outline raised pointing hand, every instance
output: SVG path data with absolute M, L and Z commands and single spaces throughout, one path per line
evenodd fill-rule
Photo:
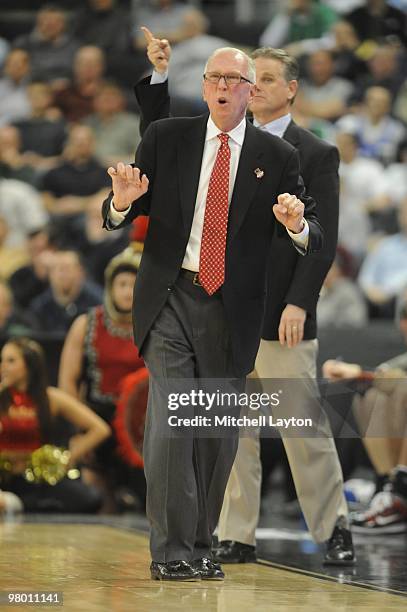
M 169 61 L 171 53 L 171 48 L 167 39 L 161 39 L 155 38 L 151 31 L 147 27 L 143 26 L 141 27 L 147 44 L 147 55 L 156 72 L 163 74 L 168 70 Z

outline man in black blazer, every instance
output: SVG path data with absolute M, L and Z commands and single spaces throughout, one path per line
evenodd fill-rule
M 208 61 L 203 82 L 203 93 L 211 114 L 195 118 L 169 119 L 154 123 L 146 131 L 136 155 L 136 167 L 122 164 L 108 170 L 113 186 L 113 194 L 103 204 L 104 223 L 108 230 L 128 223 L 139 214 L 149 214 L 150 222 L 135 288 L 133 312 L 136 342 L 150 371 L 150 392 L 144 444 L 144 455 L 147 484 L 147 511 L 151 525 L 152 578 L 169 580 L 223 579 L 221 567 L 211 561 L 211 537 L 217 523 L 228 478 L 237 448 L 237 428 L 215 437 L 168 435 L 169 394 L 180 379 L 191 379 L 193 385 L 199 385 L 200 379 L 234 379 L 235 389 L 244 390 L 245 375 L 253 369 L 262 327 L 268 253 L 277 218 L 286 235 L 285 239 L 303 254 L 319 250 L 322 240 L 321 230 L 315 216 L 313 200 L 305 196 L 299 176 L 295 149 L 281 140 L 261 132 L 245 121 L 245 113 L 253 91 L 254 68 L 250 59 L 238 49 L 219 49 Z M 209 194 L 220 156 L 223 160 L 229 156 L 228 173 L 216 178 L 218 185 L 215 196 L 226 188 L 228 217 L 222 264 L 222 280 L 213 293 L 202 285 L 205 260 L 200 255 L 207 229 L 207 212 L 212 207 Z M 216 241 L 218 224 L 211 219 L 211 235 Z
M 287 246 L 280 229 L 276 229 L 270 254 L 270 262 L 284 260 L 285 266 L 269 266 L 266 307 L 260 347 L 256 362 L 256 372 L 260 379 L 292 378 L 298 395 L 298 405 L 305 406 L 319 426 L 319 436 L 307 438 L 283 437 L 300 504 L 310 531 L 317 542 L 327 541 L 326 564 L 352 564 L 355 558 L 347 518 L 348 510 L 343 491 L 343 477 L 328 419 L 321 409 L 316 381 L 316 362 L 318 346 L 316 336 L 316 306 L 322 284 L 335 255 L 337 236 L 339 200 L 338 157 L 337 149 L 294 123 L 289 112 L 298 88 L 298 63 L 282 50 L 264 48 L 254 52 L 256 71 L 256 90 L 250 108 L 253 113 L 255 125 L 290 142 L 299 152 L 301 172 L 307 191 L 316 200 L 318 215 L 325 232 L 324 248 L 319 252 L 304 259 Z M 240 438 L 238 451 L 226 491 L 219 526 L 220 545 L 215 556 L 222 562 L 242 562 L 255 560 L 255 534 L 260 508 L 261 469 L 259 440 L 253 437 Z M 142 113 L 142 130 L 152 121 L 169 115 L 169 103 L 167 74 L 171 49 L 167 42 L 157 39 L 145 28 L 148 56 L 154 67 L 153 76 L 139 82 L 135 89 Z M 305 384 L 294 383 L 298 378 L 305 379 Z

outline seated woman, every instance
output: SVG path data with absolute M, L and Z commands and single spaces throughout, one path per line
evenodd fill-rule
M 141 254 L 130 247 L 112 259 L 105 272 L 105 283 L 104 304 L 93 308 L 85 315 L 79 316 L 74 322 L 66 338 L 61 358 L 59 377 L 59 386 L 76 398 L 80 397 L 83 388 L 86 403 L 107 423 L 111 424 L 116 414 L 116 403 L 120 394 L 120 384 L 127 375 L 145 366 L 133 341 L 132 310 L 132 299 L 135 280 L 141 258 Z M 115 510 L 144 506 L 145 498 L 145 483 L 143 470 L 126 464 L 120 457 L 117 451 L 117 439 L 113 431 L 112 436 L 95 451 L 95 460 L 90 463 L 92 479 L 98 473 L 103 476 L 103 483 L 107 488 L 108 495 L 114 503 L 109 505 L 109 499 L 104 509 Z
M 62 416 L 81 432 L 71 437 L 69 441 L 70 458 L 67 468 L 72 468 L 87 454 L 109 436 L 110 429 L 103 420 L 96 415 L 86 406 L 60 389 L 47 386 L 44 356 L 41 347 L 35 342 L 25 337 L 8 340 L 1 352 L 0 425 L 0 451 L 1 465 L 8 467 L 0 471 L 0 486 L 8 492 L 13 493 L 20 499 L 26 512 L 51 512 L 82 513 L 99 511 L 102 501 L 98 492 L 83 482 L 81 478 L 72 480 L 65 476 L 54 485 L 43 482 L 30 482 L 24 477 L 31 458 L 31 454 L 45 444 L 53 444 L 53 424 L 58 416 Z

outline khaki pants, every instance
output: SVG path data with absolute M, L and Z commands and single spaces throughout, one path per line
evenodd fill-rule
M 262 339 L 256 361 L 256 372 L 260 379 L 291 378 L 295 387 L 295 379 L 302 379 L 300 401 L 307 404 L 307 413 L 318 426 L 318 437 L 284 437 L 281 432 L 297 493 L 298 499 L 308 527 L 315 541 L 320 542 L 327 540 L 331 535 L 338 516 L 349 514 L 343 491 L 343 477 L 328 419 L 317 400 L 318 394 L 316 379 L 316 359 L 318 347 L 317 340 L 304 341 L 290 350 L 287 346 L 281 346 L 278 341 L 266 341 Z M 255 546 L 255 531 L 258 521 L 260 507 L 261 469 L 258 438 L 243 438 L 239 439 L 238 450 L 228 482 L 219 523 L 219 540 L 233 540 Z

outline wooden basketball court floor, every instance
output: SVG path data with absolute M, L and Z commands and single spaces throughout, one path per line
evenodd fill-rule
M 165 612 L 173 610 L 220 612 L 284 612 L 292 611 L 309 612 L 350 611 L 377 612 L 406 610 L 405 592 L 374 587 L 360 583 L 346 584 L 346 572 L 339 572 L 333 577 L 285 565 L 283 554 L 279 563 L 261 561 L 257 564 L 225 565 L 226 577 L 224 582 L 165 583 L 151 580 L 148 571 L 150 561 L 147 534 L 106 524 L 90 524 L 67 518 L 55 523 L 50 522 L 44 517 L 41 522 L 0 522 L 0 592 L 15 591 L 55 591 L 63 593 L 63 606 L 20 605 L 12 607 L 19 610 L 61 609 L 70 612 Z M 0 610 L 8 610 L 13 608 L 0 605 Z

